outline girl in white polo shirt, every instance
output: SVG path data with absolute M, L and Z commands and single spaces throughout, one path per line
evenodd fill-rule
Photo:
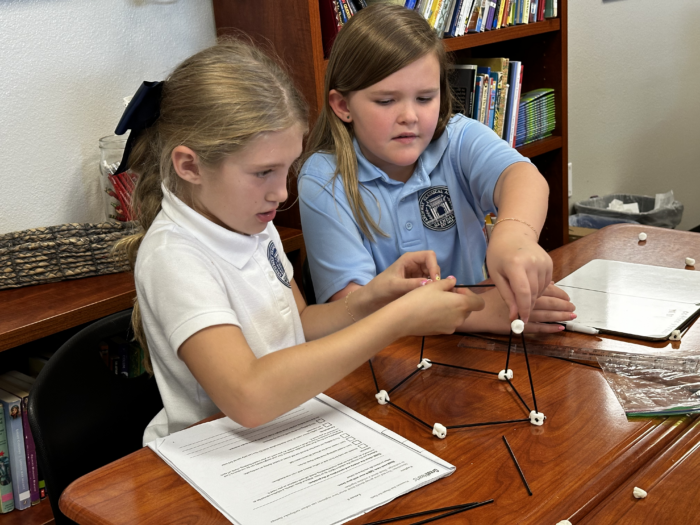
M 143 231 L 121 242 L 134 267 L 137 293 L 133 322 L 139 341 L 147 348 L 165 407 L 150 423 L 144 435 L 144 443 L 184 428 L 220 410 L 240 424 L 251 427 L 268 422 L 329 387 L 400 336 L 453 332 L 473 310 L 483 308 L 483 301 L 471 293 L 453 293 L 454 279 L 430 282 L 440 272 L 433 252 L 409 253 L 344 301 L 307 307 L 292 277 L 292 270 L 272 221 L 279 205 L 287 199 L 287 173 L 301 153 L 307 117 L 305 102 L 276 62 L 249 44 L 233 41 L 204 50 L 183 62 L 164 82 L 144 83 L 134 96 L 117 129 L 119 134 L 132 129 L 120 170 L 131 169 L 139 178 L 131 203 Z

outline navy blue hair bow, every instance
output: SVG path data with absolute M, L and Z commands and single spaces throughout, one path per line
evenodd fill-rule
M 115 135 L 123 135 L 126 131 L 130 129 L 131 133 L 127 141 L 122 159 L 116 174 L 129 170 L 129 157 L 134 143 L 140 133 L 154 124 L 160 115 L 160 106 L 162 94 L 163 81 L 153 82 L 144 81 L 132 98 L 125 110 L 115 130 Z

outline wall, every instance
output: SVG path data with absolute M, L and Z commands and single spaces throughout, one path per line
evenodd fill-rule
M 700 2 L 696 0 L 675 0 L 664 2 L 653 0 L 569 0 L 569 159 L 573 164 L 573 203 L 595 194 L 630 193 L 653 195 L 671 190 L 686 207 L 679 229 L 690 229 L 700 224 L 700 142 L 697 129 L 700 122 L 700 66 Z
M 215 29 L 212 6 L 208 0 L 5 0 L 0 3 L 0 120 L 0 233 L 68 222 L 92 222 L 103 217 L 103 202 L 98 180 L 99 138 L 112 133 L 123 110 L 122 98 L 133 94 L 143 80 L 160 80 L 182 59 L 214 43 Z

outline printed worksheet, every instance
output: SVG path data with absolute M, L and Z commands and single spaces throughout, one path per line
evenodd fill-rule
M 267 424 L 253 429 L 242 427 L 228 418 L 223 418 L 178 432 L 147 444 L 152 449 L 232 522 L 240 525 L 277 524 L 337 524 L 346 522 L 395 498 L 453 473 L 455 467 L 330 398 L 322 394 Z

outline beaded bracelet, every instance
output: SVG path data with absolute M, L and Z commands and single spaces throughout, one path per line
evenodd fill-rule
M 514 221 L 519 222 L 529 227 L 535 233 L 537 238 L 539 238 L 539 233 L 533 226 L 526 222 L 520 219 L 516 218 L 504 218 L 502 219 L 498 219 L 494 225 L 493 227 L 495 228 L 495 226 L 502 222 L 507 221 Z
M 357 321 L 354 316 L 351 312 L 349 308 L 348 301 L 349 296 L 355 291 L 353 290 L 345 296 L 345 298 L 344 302 L 346 310 L 348 314 L 351 318 L 353 322 Z

